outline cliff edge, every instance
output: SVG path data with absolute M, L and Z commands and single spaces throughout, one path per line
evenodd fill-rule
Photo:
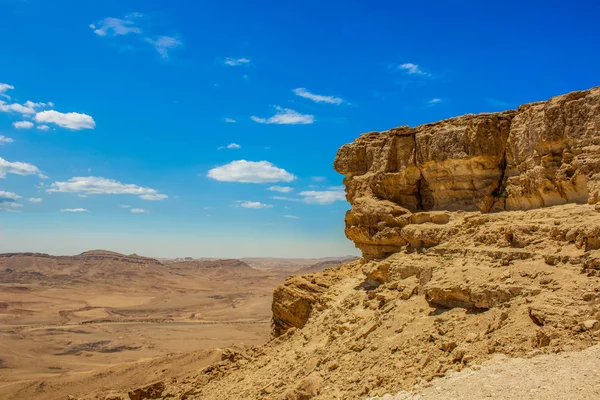
M 468 115 L 414 128 L 403 127 L 379 133 L 367 133 L 339 150 L 334 167 L 343 174 L 351 209 L 346 216 L 346 234 L 362 250 L 364 258 L 317 273 L 292 277 L 274 291 L 273 302 L 273 341 L 241 351 L 223 351 L 220 361 L 191 376 L 157 383 L 161 393 L 146 398 L 307 400 L 312 399 L 355 399 L 399 393 L 397 399 L 413 395 L 415 388 L 443 387 L 443 379 L 467 368 L 474 370 L 500 357 L 555 359 L 557 353 L 582 351 L 600 342 L 600 185 L 600 87 L 522 106 L 518 110 L 491 114 Z M 600 385 L 600 376 L 592 372 L 587 392 L 568 393 L 570 399 L 582 399 Z M 546 374 L 542 380 L 550 385 L 565 385 Z M 537 365 L 537 359 L 516 365 Z
M 600 86 L 589 90 L 574 92 L 545 101 L 522 105 L 515 111 L 462 116 L 413 128 L 401 127 L 382 132 L 365 133 L 352 143 L 342 146 L 338 152 L 334 165 L 336 171 L 345 175 L 347 199 L 353 207 L 346 215 L 346 234 L 361 250 L 365 258 L 383 258 L 407 246 L 417 248 L 430 246 L 438 242 L 415 236 L 410 225 L 427 219 L 435 223 L 447 223 L 448 215 L 437 211 L 479 211 L 483 212 L 525 210 L 570 203 L 595 205 L 600 199 Z

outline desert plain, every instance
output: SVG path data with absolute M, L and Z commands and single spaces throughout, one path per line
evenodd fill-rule
M 180 375 L 214 361 L 215 349 L 263 344 L 270 336 L 272 291 L 287 277 L 304 269 L 317 270 L 341 263 L 338 259 L 289 259 L 255 258 L 243 260 L 191 259 L 156 259 L 97 250 L 74 256 L 55 257 L 43 254 L 25 253 L 0 255 L 0 397 L 9 399 L 36 398 L 58 398 L 107 389 L 126 389 L 150 382 L 154 379 Z

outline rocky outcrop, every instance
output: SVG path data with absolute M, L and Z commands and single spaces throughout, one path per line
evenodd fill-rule
M 346 233 L 363 252 L 364 258 L 319 273 L 291 277 L 273 293 L 273 341 L 226 358 L 187 380 L 193 387 L 191 399 L 341 399 L 383 395 L 413 388 L 417 384 L 427 385 L 436 378 L 490 361 L 498 353 L 514 357 L 528 357 L 584 349 L 600 342 L 600 208 L 597 183 L 600 173 L 600 88 L 558 97 L 550 101 L 522 106 L 517 111 L 465 116 L 415 128 L 400 128 L 380 133 L 368 133 L 340 149 L 335 162 L 336 169 L 346 175 L 347 198 L 353 206 L 346 216 Z M 179 385 L 167 385 L 166 393 L 182 392 Z
M 439 232 L 426 225 L 414 228 L 415 220 L 419 223 L 443 224 L 449 219 L 437 211 L 481 211 L 524 210 L 569 203 L 594 204 L 600 200 L 600 87 L 552 98 L 548 101 L 523 105 L 516 111 L 462 116 L 413 128 L 402 127 L 383 132 L 368 132 L 339 150 L 333 166 L 344 175 L 347 197 L 353 208 L 346 214 L 346 234 L 362 251 L 365 258 L 383 258 L 407 246 L 422 248 L 439 244 Z
M 328 275 L 309 275 L 305 276 L 293 276 L 287 279 L 285 283 L 274 290 L 272 308 L 273 315 L 272 320 L 272 336 L 278 337 L 292 328 L 302 328 L 306 323 L 314 307 L 316 307 L 320 297 L 330 286 L 332 282 Z

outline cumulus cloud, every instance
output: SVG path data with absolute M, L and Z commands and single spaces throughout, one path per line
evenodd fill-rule
M 47 107 L 53 105 L 53 103 L 33 102 L 28 100 L 24 104 L 12 103 L 10 104 L 4 101 L 0 101 L 0 112 L 14 112 L 22 114 L 25 116 L 29 116 L 36 113 L 36 109 Z M 9 96 L 5 95 L 3 97 L 9 98 Z
M 0 202 L 12 202 L 17 200 L 21 198 L 22 197 L 12 192 L 2 191 L 0 191 Z
M 317 103 L 323 103 L 334 104 L 338 105 L 343 103 L 344 101 L 342 98 L 331 96 L 320 95 L 312 93 L 308 91 L 304 88 L 297 88 L 292 91 L 297 95 L 313 101 Z
M 338 190 L 312 191 L 304 191 L 299 193 L 303 198 L 303 202 L 311 204 L 330 204 L 336 201 L 345 201 L 345 195 L 344 191 Z
M 0 211 L 5 211 L 12 212 L 16 211 L 15 208 L 22 207 L 22 204 L 15 202 L 22 197 L 16 194 L 16 193 L 4 191 L 0 191 Z
M 121 208 L 127 209 L 132 207 L 129 205 L 120 205 L 120 209 Z
M 258 123 L 267 124 L 310 124 L 314 123 L 314 116 L 309 114 L 302 114 L 294 110 L 277 106 L 275 108 L 277 112 L 276 114 L 268 118 L 263 118 L 255 116 L 250 117 L 252 120 Z
M 282 217 L 286 218 L 291 219 L 299 219 L 299 217 L 294 215 L 285 215 Z
M 146 38 L 146 41 L 154 46 L 155 49 L 159 54 L 162 58 L 167 59 L 169 56 L 169 52 L 173 49 L 177 48 L 183 44 L 180 40 L 174 37 L 168 36 L 163 36 L 158 37 L 157 39 Z
M 34 125 L 32 122 L 28 121 L 17 121 L 12 124 L 14 128 L 19 129 L 29 129 L 33 127 Z
M 84 208 L 68 208 L 64 209 L 61 209 L 60 212 L 77 213 L 84 212 L 88 212 L 88 210 Z
M 218 181 L 229 182 L 256 183 L 290 182 L 296 179 L 294 175 L 283 169 L 279 168 L 267 161 L 258 161 L 258 162 L 242 160 L 237 160 L 225 165 L 214 168 L 208 171 L 207 177 Z
M 442 102 L 442 99 L 438 98 L 434 98 L 428 101 L 428 105 L 432 106 L 441 102 Z
M 272 208 L 272 204 L 265 204 L 260 202 L 244 201 L 237 201 L 238 204 L 239 202 L 239 207 L 255 209 L 268 208 Z
M 247 58 L 231 58 L 227 57 L 229 58 L 225 58 L 224 63 L 225 65 L 232 66 L 239 66 L 248 64 L 252 61 L 251 60 Z
M 0 101 L 0 112 L 14 112 L 19 113 L 25 115 L 31 115 L 36 113 L 36 110 L 34 108 L 25 106 L 21 104 L 15 103 L 10 104 L 4 101 Z
M 150 213 L 150 211 L 146 209 L 138 208 L 131 208 L 130 211 L 131 213 L 142 214 L 146 214 Z
M 0 135 L 0 145 L 4 144 L 5 143 L 12 143 L 15 141 L 11 138 L 9 138 L 2 135 Z
M 47 125 L 38 125 L 36 128 L 39 130 L 43 131 L 47 131 L 51 128 Z
M 32 203 L 40 203 L 44 200 L 41 198 L 29 198 L 28 201 Z
M 224 121 L 227 123 L 236 123 L 236 120 L 228 117 L 227 117 L 223 119 L 225 120 Z
M 238 144 L 234 143 L 231 143 L 226 146 L 222 146 L 218 147 L 218 150 L 225 149 L 238 149 L 242 147 Z
M 272 191 L 283 193 L 288 193 L 293 191 L 294 190 L 292 187 L 286 186 L 270 186 L 272 187 L 268 187 L 267 190 Z
M 143 187 L 133 184 L 124 184 L 115 180 L 99 177 L 90 176 L 88 177 L 74 177 L 64 182 L 53 182 L 47 192 L 50 193 L 76 193 L 84 195 L 111 194 L 126 194 L 135 195 L 144 200 L 163 200 L 169 197 L 163 194 L 159 194 L 157 190 L 150 188 Z
M 421 66 L 417 64 L 411 63 L 405 63 L 398 66 L 398 69 L 402 70 L 405 73 L 409 75 L 413 75 L 420 76 L 429 77 L 432 75 L 431 74 L 423 70 Z
M 323 176 L 314 176 L 310 178 L 312 179 L 312 180 L 316 182 L 324 182 L 327 178 Z
M 74 112 L 64 113 L 58 112 L 54 110 L 48 110 L 39 112 L 34 116 L 37 123 L 50 123 L 58 125 L 58 126 L 73 130 L 90 129 L 94 129 L 95 125 L 95 122 L 91 116 Z
M 8 174 L 13 174 L 25 176 L 26 175 L 36 175 L 43 179 L 47 177 L 34 165 L 22 162 L 10 162 L 0 157 L 0 178 L 4 178 Z

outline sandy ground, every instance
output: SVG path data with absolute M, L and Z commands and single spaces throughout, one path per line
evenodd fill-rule
M 84 393 L 90 390 L 89 380 L 107 383 L 107 387 L 124 389 L 149 383 L 154 377 L 144 373 L 144 363 L 158 363 L 173 374 L 192 371 L 214 360 L 210 349 L 236 346 L 259 345 L 269 339 L 272 292 L 291 272 L 285 268 L 274 270 L 277 261 L 272 259 L 259 271 L 245 264 L 221 267 L 212 263 L 208 269 L 202 264 L 140 265 L 111 260 L 57 260 L 32 257 L 19 259 L 14 257 L 0 265 L 0 339 L 0 399 L 55 398 L 60 395 Z
M 402 392 L 394 395 L 372 398 L 386 400 L 436 400 L 440 399 L 455 400 L 474 400 L 485 399 L 508 400 L 547 400 L 554 399 L 575 400 L 600 399 L 600 346 L 597 345 L 580 352 L 571 352 L 555 355 L 541 355 L 528 359 L 519 358 L 511 359 L 499 356 L 487 362 L 486 365 L 473 367 L 430 382 L 425 388 L 416 389 L 411 392 Z

